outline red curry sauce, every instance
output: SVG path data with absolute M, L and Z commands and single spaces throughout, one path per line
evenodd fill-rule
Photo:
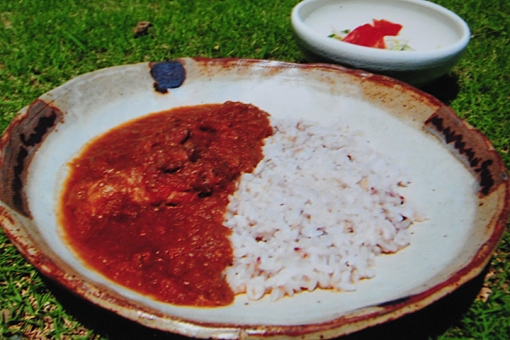
M 230 230 L 222 224 L 229 196 L 235 190 L 235 182 L 243 172 L 251 172 L 262 158 L 263 139 L 272 133 L 267 114 L 254 106 L 240 103 L 228 103 L 178 108 L 132 121 L 114 129 L 90 143 L 70 165 L 70 171 L 61 200 L 61 221 L 67 241 L 86 263 L 115 282 L 161 301 L 180 305 L 209 306 L 227 305 L 233 301 L 234 295 L 221 273 L 232 263 L 233 251 L 229 240 Z

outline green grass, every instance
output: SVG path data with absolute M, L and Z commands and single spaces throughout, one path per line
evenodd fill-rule
M 306 61 L 293 40 L 289 19 L 290 10 L 298 0 L 222 0 L 158 0 L 118 0 L 1 0 L 0 5 L 0 130 L 4 130 L 18 110 L 29 104 L 40 95 L 80 74 L 108 66 L 189 56 L 262 58 L 299 62 Z M 466 19 L 472 30 L 472 40 L 464 57 L 447 78 L 457 87 L 454 92 L 439 85 L 428 89 L 455 109 L 458 114 L 487 135 L 510 168 L 510 25 L 510 7 L 506 0 L 438 0 L 437 2 L 453 10 Z M 0 338 L 11 339 L 33 338 L 42 339 L 117 339 L 165 338 L 164 334 L 139 327 L 92 306 L 70 295 L 39 275 L 14 248 L 4 234 L 0 232 Z M 508 230 L 487 271 L 479 279 L 479 283 L 422 312 L 398 322 L 355 335 L 351 338 L 383 338 L 389 334 L 402 334 L 398 327 L 420 325 L 413 333 L 425 338 L 454 339 L 508 339 L 510 331 L 510 236 Z M 132 29 L 143 19 L 152 23 L 148 35 L 135 38 Z M 452 313 L 445 304 L 459 304 L 459 299 L 467 302 Z M 474 298 L 481 288 L 489 295 L 487 300 Z

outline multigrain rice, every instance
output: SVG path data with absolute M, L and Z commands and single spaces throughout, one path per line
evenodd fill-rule
M 415 212 L 406 203 L 399 190 L 411 183 L 390 158 L 376 153 L 370 147 L 366 136 L 341 125 L 327 127 L 296 120 L 271 119 L 276 133 L 265 141 L 264 158 L 253 172 L 243 175 L 227 209 L 225 225 L 232 229 L 231 241 L 234 249 L 234 264 L 225 271 L 228 283 L 236 294 L 246 293 L 250 300 L 258 300 L 266 294 L 273 300 L 305 290 L 312 291 L 318 288 L 346 291 L 354 291 L 360 279 L 371 278 L 376 274 L 374 268 L 375 257 L 383 253 L 394 253 L 410 244 L 409 227 L 415 219 Z

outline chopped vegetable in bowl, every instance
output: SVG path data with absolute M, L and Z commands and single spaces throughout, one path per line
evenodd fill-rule
M 335 32 L 328 37 L 335 38 L 344 42 L 368 47 L 393 50 L 412 50 L 412 48 L 404 41 L 400 39 L 396 39 L 384 38 L 387 37 L 396 37 L 402 29 L 402 25 L 398 24 L 382 19 L 381 20 L 373 19 L 373 25 L 369 23 L 360 26 L 351 31 L 349 30 L 345 30 L 339 33 Z

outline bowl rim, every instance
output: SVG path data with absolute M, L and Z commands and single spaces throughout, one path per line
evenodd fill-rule
M 353 0 L 304 0 L 296 5 L 291 12 L 291 22 L 296 34 L 302 38 L 310 41 L 314 41 L 322 47 L 336 54 L 342 54 L 349 58 L 364 59 L 368 59 L 386 63 L 398 63 L 407 62 L 411 60 L 423 61 L 424 60 L 435 60 L 442 59 L 448 56 L 457 54 L 464 50 L 469 43 L 471 32 L 467 23 L 458 15 L 452 11 L 444 7 L 432 2 L 421 0 L 390 0 L 385 3 L 375 0 L 356 0 L 356 2 L 376 2 L 380 4 L 403 2 L 412 3 L 413 6 L 431 9 L 447 17 L 462 30 L 462 36 L 455 43 L 439 49 L 430 51 L 404 51 L 406 52 L 374 48 L 347 43 L 319 35 L 305 23 L 302 17 L 302 10 L 311 7 L 315 7 L 319 8 L 325 5 L 344 2 L 353 2 Z

